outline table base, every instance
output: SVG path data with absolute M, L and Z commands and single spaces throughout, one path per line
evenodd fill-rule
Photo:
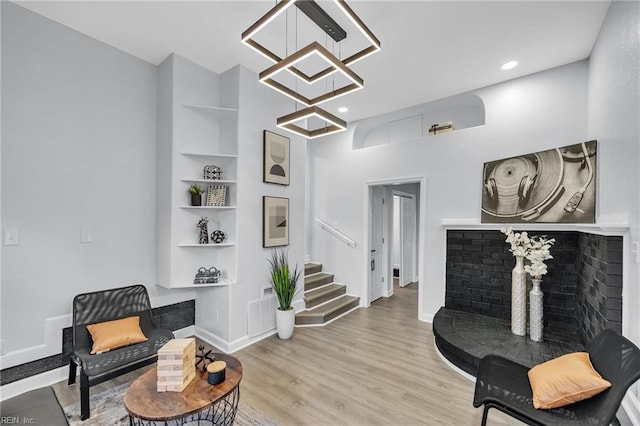
M 185 417 L 168 420 L 147 420 L 129 415 L 129 422 L 130 426 L 155 426 L 159 425 L 168 426 L 179 426 L 191 424 L 199 425 L 203 422 L 218 426 L 232 426 L 234 423 L 240 397 L 240 389 L 238 385 L 232 392 L 201 411 Z

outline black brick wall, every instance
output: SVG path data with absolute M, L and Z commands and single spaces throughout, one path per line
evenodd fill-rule
M 72 335 L 71 326 L 62 330 L 62 353 L 12 367 L 0 370 L 0 386 L 7 384 L 35 375 L 61 367 L 68 365 L 69 357 L 72 352 Z M 152 311 L 155 323 L 159 327 L 174 331 L 195 324 L 195 300 L 190 300 L 179 303 L 155 308 Z
M 511 271 L 515 264 L 515 259 L 509 251 L 509 245 L 504 241 L 505 235 L 496 230 L 449 230 L 447 234 L 446 288 L 445 307 L 499 318 L 510 319 L 511 303 Z M 577 232 L 561 232 L 555 231 L 547 236 L 557 239 L 551 251 L 554 258 L 547 263 L 549 272 L 543 277 L 542 290 L 545 294 L 544 303 L 544 327 L 555 327 L 578 333 L 579 328 L 576 318 L 576 289 L 577 283 L 576 264 L 578 237 Z M 534 235 L 544 234 L 535 231 Z M 528 276 L 529 290 L 531 284 Z
M 622 252 L 623 242 L 621 236 L 605 236 L 590 234 L 580 234 L 578 239 L 579 255 L 576 264 L 580 284 L 577 296 L 577 313 L 581 336 L 586 341 L 590 340 L 603 329 L 610 328 L 622 334 Z

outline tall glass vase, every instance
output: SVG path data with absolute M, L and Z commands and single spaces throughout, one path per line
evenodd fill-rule
M 537 342 L 541 342 L 543 339 L 543 293 L 540 286 L 542 280 L 536 279 L 532 279 L 533 286 L 529 294 L 530 300 L 530 339 Z
M 524 256 L 516 256 L 516 264 L 512 271 L 512 288 L 511 319 L 511 329 L 513 334 L 524 336 L 526 335 L 526 273 L 524 267 Z

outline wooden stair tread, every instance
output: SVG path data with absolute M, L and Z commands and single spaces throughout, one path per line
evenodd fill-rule
M 305 276 L 304 283 L 306 292 L 307 291 L 333 282 L 334 275 L 329 273 L 323 272 L 319 272 L 309 275 Z
M 300 312 L 296 314 L 296 325 L 315 324 L 321 324 L 330 320 L 342 314 L 359 305 L 359 297 L 344 295 L 327 303 L 309 310 Z
M 311 262 L 307 262 L 304 266 L 304 274 L 305 276 L 313 274 L 319 272 L 323 271 L 322 270 L 323 265 L 318 263 Z
M 346 285 L 337 283 L 333 283 L 311 290 L 305 291 L 303 299 L 307 309 L 313 308 L 313 307 L 331 300 L 346 294 Z

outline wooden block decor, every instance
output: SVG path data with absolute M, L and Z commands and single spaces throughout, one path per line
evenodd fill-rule
M 158 350 L 157 373 L 157 392 L 182 392 L 195 377 L 195 359 L 196 347 L 194 338 L 188 338 L 186 339 L 173 339 L 166 343 L 163 347 Z
M 432 125 L 429 129 L 428 133 L 431 135 L 437 135 L 435 134 L 450 132 L 455 130 L 455 128 L 451 120 L 446 122 L 440 123 Z

